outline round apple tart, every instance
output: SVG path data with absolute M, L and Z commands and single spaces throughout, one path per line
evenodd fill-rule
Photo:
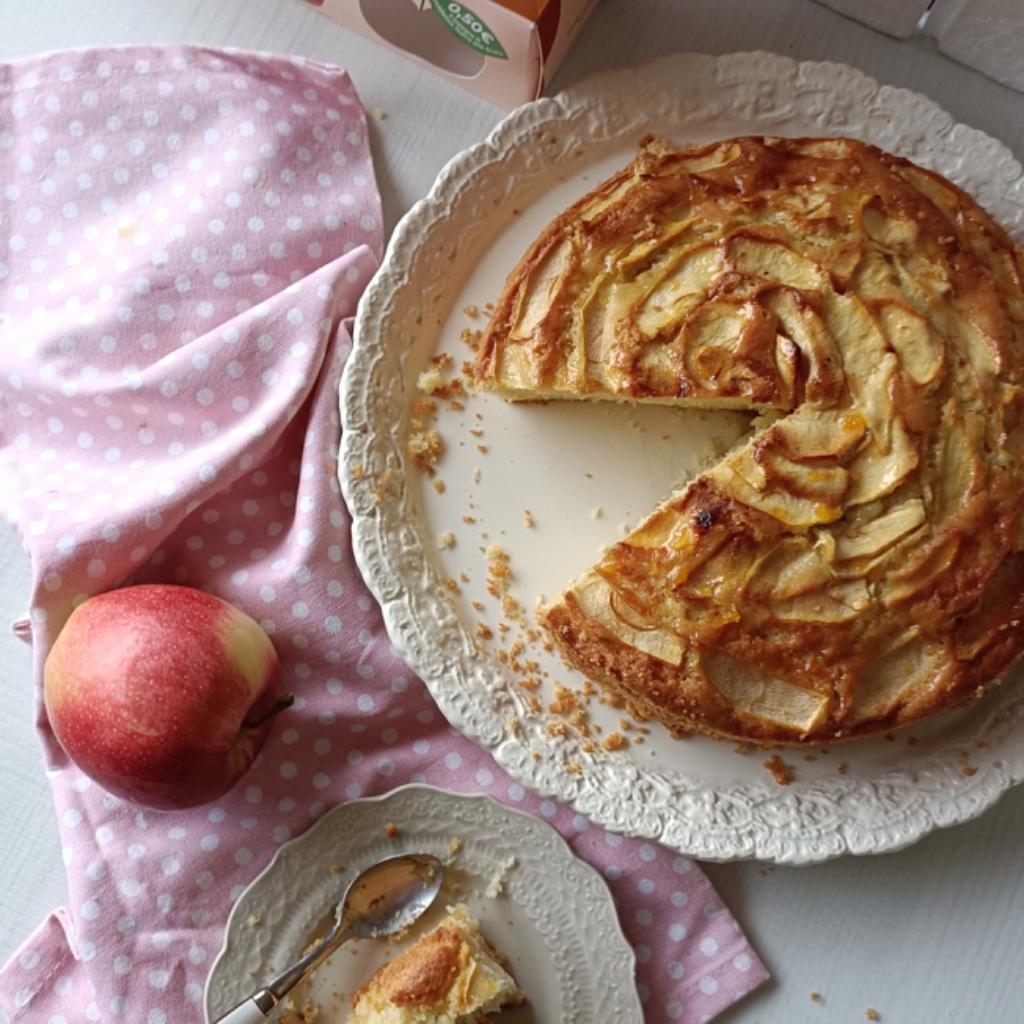
M 940 176 L 857 140 L 747 137 L 681 149 L 648 138 L 631 164 L 553 220 L 510 274 L 483 340 L 474 373 L 477 385 L 510 400 L 596 399 L 758 412 L 751 435 L 649 515 L 539 615 L 567 661 L 670 729 L 760 742 L 819 743 L 900 727 L 981 693 L 1024 648 L 1024 389 L 1024 253 L 970 196 Z

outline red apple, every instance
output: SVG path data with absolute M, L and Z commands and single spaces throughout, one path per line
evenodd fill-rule
M 170 585 L 138 585 L 108 592 L 85 601 L 70 616 L 48 656 L 44 669 L 44 698 L 50 724 L 60 744 L 80 769 L 110 792 L 154 808 L 181 808 L 212 801 L 230 789 L 252 763 L 276 713 L 292 702 L 290 696 L 275 700 L 272 692 L 278 676 L 278 659 L 270 639 L 255 620 L 221 599 L 195 589 Z

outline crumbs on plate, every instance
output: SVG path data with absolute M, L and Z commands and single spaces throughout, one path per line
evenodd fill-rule
M 763 762 L 763 766 L 772 776 L 774 780 L 778 785 L 783 786 L 791 784 L 794 777 L 794 770 L 793 766 L 784 761 L 778 754 L 773 754 L 770 758 Z
M 419 469 L 430 476 L 434 474 L 436 465 L 443 453 L 444 448 L 441 436 L 433 425 L 437 412 L 437 403 L 431 399 L 422 399 L 414 402 L 410 432 L 407 444 L 407 452 Z
M 515 856 L 510 856 L 498 865 L 496 869 L 489 879 L 487 886 L 484 891 L 484 896 L 489 899 L 495 899 L 504 892 L 508 873 L 517 866 L 517 860 Z

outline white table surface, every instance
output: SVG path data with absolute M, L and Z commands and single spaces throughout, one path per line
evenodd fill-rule
M 772 970 L 775 979 L 721 1018 L 733 1023 L 820 1024 L 864 1021 L 866 1007 L 876 1008 L 886 1023 L 1014 1024 L 1024 1019 L 1024 790 L 1022 786 L 976 822 L 934 835 L 908 851 L 874 858 L 846 858 L 813 868 L 766 869 L 755 864 L 709 865 L 707 871 Z M 487 134 L 502 112 L 334 24 L 297 0 L 0 0 L 0 60 L 65 47 L 112 43 L 191 41 L 302 54 L 347 66 L 367 107 L 383 110 L 385 118 L 370 124 L 388 230 L 430 185 L 440 167 L 459 150 Z M 1024 96 L 940 56 L 926 42 L 897 42 L 806 0 L 603 0 L 557 76 L 556 88 L 599 71 L 685 50 L 719 53 L 760 47 L 798 58 L 849 62 L 882 81 L 928 94 L 960 120 L 997 136 L 1024 158 Z M 56 825 L 34 729 L 29 651 L 4 629 L 0 634 L 0 792 L 6 812 L 0 851 L 0 961 L 67 895 Z M 0 622 L 9 623 L 26 608 L 30 577 L 27 562 L 10 530 L 0 526 Z M 812 989 L 823 994 L 824 1004 L 810 1002 Z

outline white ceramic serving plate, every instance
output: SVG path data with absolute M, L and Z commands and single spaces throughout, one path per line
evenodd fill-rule
M 282 846 L 266 869 L 242 893 L 231 912 L 222 949 L 208 977 L 205 995 L 207 1020 L 216 1019 L 296 959 L 328 918 L 348 883 L 365 868 L 384 858 L 412 852 L 430 853 L 449 863 L 445 875 L 462 885 L 461 895 L 446 889 L 402 945 L 365 941 L 348 943 L 292 994 L 298 1007 L 309 997 L 324 1009 L 323 1019 L 344 1021 L 352 994 L 385 961 L 439 921 L 447 904 L 462 900 L 479 919 L 484 935 L 508 956 L 514 976 L 528 997 L 528 1005 L 503 1013 L 502 1024 L 548 1024 L 552 1022 L 641 1024 L 643 1017 L 634 981 L 635 957 L 622 932 L 608 887 L 595 870 L 575 857 L 565 842 L 548 824 L 487 797 L 458 795 L 428 786 L 414 785 L 399 788 L 382 797 L 358 800 L 335 807 L 302 836 Z M 495 874 L 503 877 L 502 893 L 489 899 L 484 893 Z M 453 837 L 462 844 L 453 856 L 448 849 Z M 392 839 L 385 834 L 389 823 L 399 830 Z M 514 867 L 503 867 L 513 857 Z
M 496 628 L 500 615 L 485 588 L 486 546 L 497 543 L 509 553 L 515 595 L 531 610 L 538 595 L 555 595 L 593 561 L 599 550 L 652 508 L 707 453 L 709 438 L 725 446 L 743 429 L 741 416 L 591 403 L 507 404 L 490 396 L 472 394 L 459 414 L 442 402 L 439 428 L 448 448 L 437 470 L 446 487 L 442 494 L 404 456 L 417 377 L 434 353 L 450 352 L 458 363 L 472 355 L 458 337 L 462 328 L 485 326 L 462 311 L 495 300 L 505 276 L 550 218 L 629 160 L 642 136 L 655 132 L 682 144 L 745 133 L 857 136 L 940 171 L 971 192 L 1019 238 L 1024 237 L 1024 178 L 1019 164 L 1000 142 L 959 124 L 923 96 L 884 86 L 841 64 L 801 63 L 762 52 L 718 57 L 679 55 L 636 70 L 617 71 L 514 112 L 488 138 L 450 161 L 427 198 L 416 204 L 397 228 L 382 266 L 363 299 L 342 387 L 341 481 L 353 518 L 354 549 L 362 572 L 380 602 L 393 644 L 428 686 L 451 723 L 488 749 L 521 782 L 622 833 L 655 838 L 689 855 L 711 859 L 755 857 L 791 863 L 900 848 L 931 830 L 975 817 L 1024 776 L 1024 688 L 1009 681 L 981 702 L 937 717 L 906 736 L 857 741 L 804 761 L 801 751 L 782 754 L 797 769 L 794 783 L 780 788 L 763 769 L 764 753 L 737 754 L 731 745 L 701 738 L 675 741 L 656 727 L 644 743 L 613 754 L 584 752 L 579 737 L 551 738 L 494 652 L 478 652 L 473 634 L 480 617 Z M 580 677 L 534 644 L 528 650 L 550 674 L 542 694 L 547 702 L 555 679 L 580 684 Z M 453 594 L 443 582 L 462 573 L 470 580 Z M 454 533 L 456 545 L 443 551 L 436 540 L 444 530 Z M 594 720 L 614 729 L 616 717 L 602 708 Z M 534 528 L 524 526 L 525 508 L 535 517 Z

